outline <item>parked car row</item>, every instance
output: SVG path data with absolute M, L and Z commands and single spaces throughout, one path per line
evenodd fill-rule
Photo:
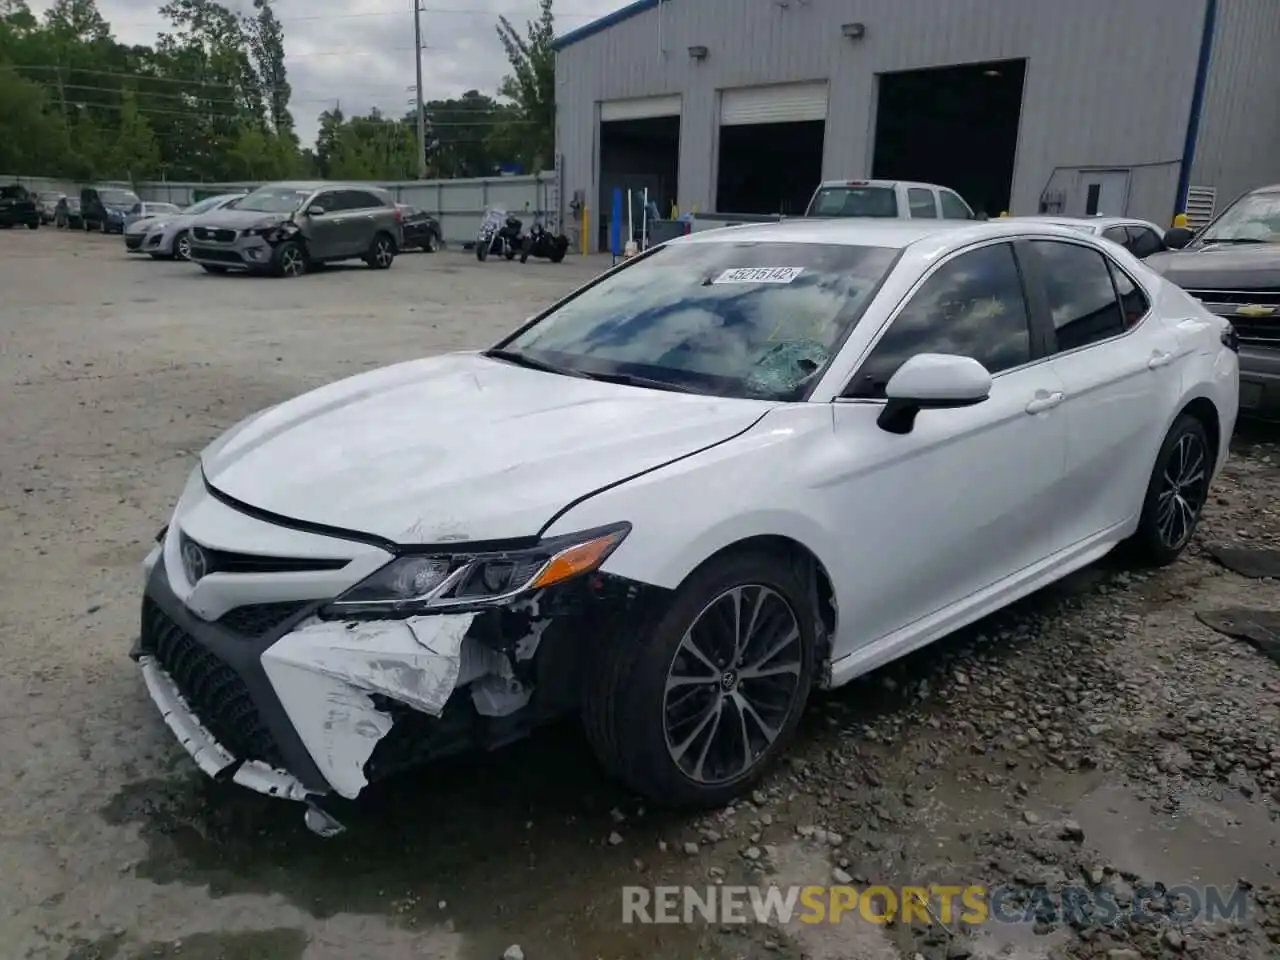
M 386 190 L 368 185 L 314 181 L 269 184 L 252 191 L 211 196 L 184 208 L 168 202 L 142 200 L 130 189 L 105 186 L 84 188 L 77 197 L 56 192 L 34 193 L 19 185 L 0 188 L 0 226 L 53 224 L 58 228 L 122 234 L 127 252 L 150 255 L 154 259 L 191 260 L 210 273 L 259 272 L 288 277 L 299 276 L 315 265 L 360 258 L 375 269 L 388 269 L 398 254 L 411 248 L 433 253 L 444 246 L 439 220 L 421 208 L 396 202 Z

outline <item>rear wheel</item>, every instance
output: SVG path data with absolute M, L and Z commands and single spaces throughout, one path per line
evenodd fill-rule
M 476 243 L 476 256 L 479 261 L 484 262 L 487 258 L 489 251 L 490 243 L 486 241 L 481 241 Z
M 789 745 L 808 698 L 815 672 L 816 626 L 807 588 L 783 557 L 754 551 L 726 555 L 695 571 L 675 593 L 666 609 L 598 651 L 584 695 L 584 722 L 591 745 L 605 766 L 633 789 L 657 801 L 676 805 L 719 806 L 748 790 Z
M 367 265 L 375 269 L 385 270 L 391 266 L 395 256 L 395 244 L 391 237 L 385 233 L 379 233 L 375 237 L 364 259 Z
M 1174 562 L 1184 550 L 1194 534 L 1207 498 L 1214 455 L 1205 427 L 1197 418 L 1184 414 L 1177 419 L 1167 435 L 1155 462 L 1144 502 L 1138 529 L 1125 546 L 1134 562 L 1144 566 L 1163 566 Z

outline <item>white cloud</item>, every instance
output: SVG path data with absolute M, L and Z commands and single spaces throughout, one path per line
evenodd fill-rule
M 293 93 L 291 108 L 304 146 L 314 143 L 318 113 L 339 103 L 348 115 L 377 107 L 389 114 L 399 115 L 411 108 L 414 83 L 412 0 L 275 0 L 275 10 L 285 32 L 286 64 Z M 423 83 L 426 99 L 448 98 L 473 88 L 492 95 L 509 67 L 494 28 L 498 14 L 505 14 L 519 29 L 537 13 L 536 0 L 423 0 Z M 117 39 L 125 43 L 150 44 L 169 26 L 154 0 L 97 0 Z M 557 33 L 565 33 L 622 6 L 625 0 L 561 0 L 557 5 Z M 233 12 L 252 12 L 252 0 L 222 0 Z M 33 12 L 41 13 L 53 0 L 29 0 Z

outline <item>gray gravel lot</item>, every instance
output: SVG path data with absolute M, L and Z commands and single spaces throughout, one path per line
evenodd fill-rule
M 793 757 L 748 801 L 706 819 L 649 811 L 602 778 L 572 725 L 503 752 L 432 769 L 373 792 L 348 813 L 349 833 L 325 842 L 304 831 L 298 807 L 212 783 L 198 773 L 155 714 L 127 652 L 136 630 L 141 558 L 169 511 L 198 449 L 250 411 L 370 366 L 489 342 L 608 263 L 479 264 L 469 254 L 405 255 L 385 274 L 354 265 L 291 281 L 209 276 L 189 265 L 127 258 L 119 239 L 44 230 L 0 232 L 0 535 L 12 556 L 0 569 L 0 942 L 0 956 L 43 960 L 437 958 L 492 960 L 518 942 L 528 960 L 775 957 L 851 960 L 977 957 L 1250 960 L 1280 953 L 1280 665 L 1197 622 L 1193 611 L 1233 605 L 1280 611 L 1280 585 L 1227 573 L 1204 549 L 1211 542 L 1280 546 L 1280 448 L 1275 430 L 1244 430 L 1193 550 L 1170 570 L 1133 574 L 1109 562 L 813 704 Z M 1033 890 L 1074 885 L 1150 901 L 1147 918 L 1104 927 L 1034 908 L 1021 924 L 920 923 L 758 926 L 623 926 L 621 884 L 828 883 L 1003 885 L 1034 907 Z M 1249 914 L 1238 924 L 1177 923 L 1176 886 L 1239 888 Z

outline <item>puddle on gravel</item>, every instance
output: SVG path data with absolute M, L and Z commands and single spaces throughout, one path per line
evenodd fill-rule
M 449 923 L 463 936 L 468 956 L 490 959 L 518 941 L 530 956 L 697 957 L 713 960 L 728 955 L 721 936 L 703 927 L 621 924 L 622 885 L 683 883 L 690 863 L 673 840 L 684 822 L 669 815 L 651 815 L 599 775 L 580 738 L 555 729 L 495 755 L 442 764 L 375 789 L 357 803 L 332 808 L 349 829 L 326 841 L 304 829 L 302 805 L 265 798 L 196 774 L 173 780 L 142 781 L 122 789 L 101 812 L 111 824 L 139 824 L 149 855 L 131 867 L 136 876 L 162 884 L 204 885 L 214 897 L 240 893 L 278 894 L 320 920 L 341 913 L 385 915 L 404 925 L 423 928 Z M 659 852 L 658 840 L 671 836 L 671 853 Z M 613 830 L 625 839 L 615 847 L 606 841 Z M 616 807 L 627 819 L 617 824 L 610 813 Z

